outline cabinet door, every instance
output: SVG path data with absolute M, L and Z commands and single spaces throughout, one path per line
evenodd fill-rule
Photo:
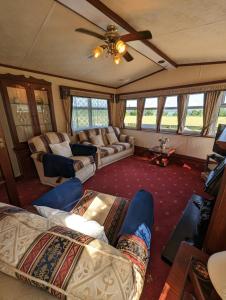
M 42 133 L 43 133 L 51 131 L 56 131 L 55 121 L 52 103 L 52 99 L 51 88 L 37 85 L 32 85 L 33 97 L 34 98 L 36 107 L 39 124 L 41 134 Z
M 26 85 L 22 84 L 7 84 L 4 88 L 4 94 L 6 110 L 7 113 L 14 142 L 14 144 L 19 144 L 25 142 L 30 138 L 35 135 L 34 128 L 33 120 L 31 112 L 31 105 L 29 97 L 29 91 Z

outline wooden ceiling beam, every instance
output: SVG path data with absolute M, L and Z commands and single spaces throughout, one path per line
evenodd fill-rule
M 137 33 L 136 29 L 134 28 L 127 22 L 121 17 L 113 11 L 103 3 L 101 1 L 97 0 L 85 0 L 88 2 L 104 14 L 108 17 L 113 21 L 126 30 L 131 33 Z M 153 44 L 150 41 L 146 40 L 142 40 L 141 42 L 151 49 L 165 60 L 175 67 L 177 67 L 177 64 L 172 59 Z

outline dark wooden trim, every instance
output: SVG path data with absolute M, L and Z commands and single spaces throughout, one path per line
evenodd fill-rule
M 226 64 L 226 61 L 213 61 L 209 62 L 201 62 L 189 63 L 179 64 L 176 66 L 181 67 L 193 66 L 206 65 L 211 65 L 222 64 Z
M 63 75 L 58 75 L 51 73 L 44 72 L 31 69 L 19 67 L 12 65 L 4 64 L 0 63 L 0 67 L 12 68 L 13 69 L 29 72 L 32 72 L 38 74 L 50 76 L 58 78 L 60 78 L 73 81 L 78 82 L 89 84 L 100 86 L 102 87 L 116 89 L 117 87 L 110 86 L 93 82 L 82 80 L 74 78 L 62 76 Z
M 128 85 L 138 81 L 146 78 L 150 76 L 152 76 L 165 70 L 164 68 L 162 69 L 161 69 L 157 71 L 153 72 L 143 76 L 131 81 L 126 83 L 122 85 L 117 87 L 117 89 Z
M 171 86 L 166 87 L 162 88 L 151 89 L 145 90 L 140 90 L 132 92 L 119 93 L 118 95 L 130 95 L 140 93 L 156 92 L 171 89 L 187 88 L 192 87 L 201 86 L 215 84 L 226 83 L 226 79 L 222 79 L 224 80 L 220 80 L 212 81 L 202 82 L 190 84 L 183 85 Z
M 114 98 L 114 94 L 106 92 L 96 90 L 88 89 L 78 88 L 67 86 L 60 85 L 59 87 L 60 89 L 71 90 L 76 90 L 80 91 L 97 93 L 105 95 L 110 95 L 112 100 Z M 62 95 L 61 96 L 62 98 Z
M 88 2 L 103 13 L 112 20 L 120 26 L 126 30 L 131 33 L 136 33 L 137 31 L 128 23 L 121 17 L 113 11 L 100 1 L 98 0 L 85 0 Z M 143 40 L 140 42 L 142 42 L 147 46 L 154 51 L 164 59 L 174 66 L 175 67 L 177 67 L 177 64 L 163 52 L 149 41 L 147 40 Z
M 225 216 L 226 206 L 226 168 L 225 166 L 224 171 L 223 176 L 222 176 L 220 188 L 218 193 L 215 205 L 213 210 L 208 228 L 207 234 L 206 234 L 203 247 L 207 253 L 212 254 L 216 252 L 222 251 L 226 250 L 226 242 L 225 238 L 226 234 L 226 220 Z

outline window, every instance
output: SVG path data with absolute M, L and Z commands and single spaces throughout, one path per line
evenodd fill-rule
M 218 124 L 226 124 L 226 93 L 225 91 L 224 96 L 222 100 L 222 104 L 221 104 L 219 113 L 217 122 L 217 126 L 218 128 Z
M 177 109 L 177 96 L 167 96 L 166 99 L 165 105 L 161 121 L 161 127 L 159 127 L 163 130 L 171 130 L 176 131 L 178 126 Z
M 145 101 L 144 111 L 142 119 L 142 128 L 147 129 L 155 129 L 156 127 L 157 109 L 158 99 L 157 97 L 153 98 L 155 97 L 151 98 L 146 98 Z
M 124 121 L 125 127 L 129 127 L 136 128 L 137 124 L 137 100 L 126 100 L 126 111 Z
M 201 94 L 193 94 L 189 95 L 189 99 L 187 113 L 184 131 L 187 132 L 196 133 L 200 133 L 202 129 L 203 125 L 203 113 L 204 99 L 204 95 L 203 93 Z
M 108 105 L 107 100 L 103 99 L 99 99 L 80 97 L 75 97 L 75 96 L 71 99 L 73 99 L 72 104 L 72 129 L 75 130 L 96 127 L 101 127 L 108 126 Z

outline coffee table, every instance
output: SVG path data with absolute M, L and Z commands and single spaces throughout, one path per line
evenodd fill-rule
M 150 153 L 154 156 L 148 161 L 152 164 L 155 164 L 162 167 L 166 167 L 168 164 L 173 155 L 176 151 L 176 149 L 171 147 L 164 148 L 164 149 L 159 146 L 154 146 L 156 147 L 149 148 Z

